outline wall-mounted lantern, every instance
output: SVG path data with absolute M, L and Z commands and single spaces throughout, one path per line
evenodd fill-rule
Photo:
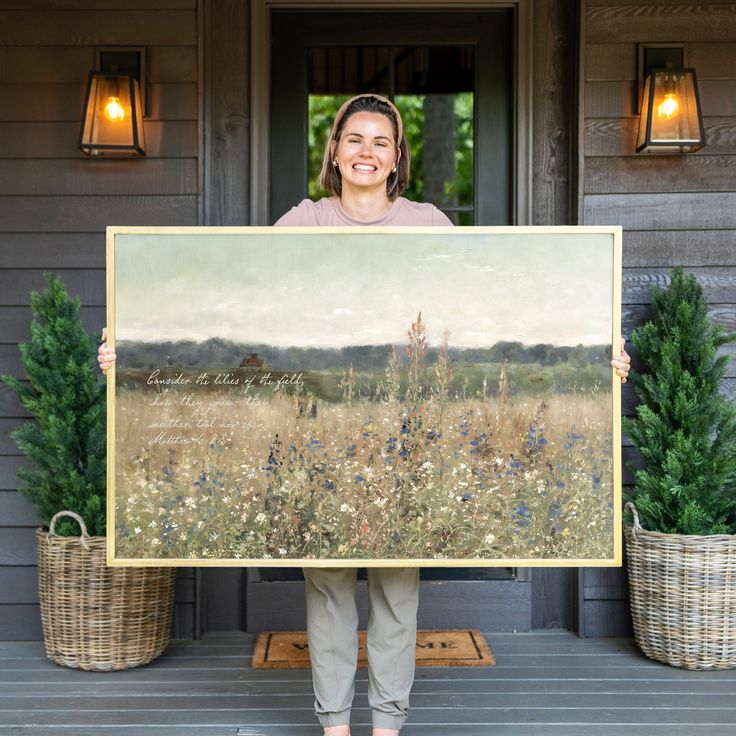
M 684 48 L 680 47 L 646 45 L 640 47 L 640 82 L 644 82 L 641 92 L 641 115 L 636 149 L 638 153 L 661 154 L 683 154 L 695 152 L 706 144 L 696 74 L 694 69 L 683 67 Z
M 145 143 L 143 121 L 144 110 L 141 89 L 145 89 L 145 49 L 115 48 L 98 49 L 98 70 L 89 73 L 78 146 L 85 154 L 97 156 L 145 156 Z

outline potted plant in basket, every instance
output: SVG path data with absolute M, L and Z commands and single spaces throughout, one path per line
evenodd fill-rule
M 96 347 L 81 325 L 78 299 L 70 299 L 60 279 L 46 273 L 47 289 L 31 295 L 32 318 L 30 342 L 19 345 L 28 383 L 6 376 L 2 377 L 36 421 L 19 426 L 10 435 L 32 462 L 32 468 L 19 470 L 20 493 L 27 497 L 48 529 L 37 529 L 39 592 L 46 656 L 56 663 L 89 670 L 122 669 L 144 664 L 160 654 L 168 643 L 173 609 L 175 568 L 112 568 L 106 566 L 106 469 L 105 386 L 96 364 Z
M 675 268 L 669 289 L 652 288 L 654 318 L 632 333 L 632 340 L 639 353 L 645 370 L 631 377 L 640 403 L 635 418 L 624 420 L 624 428 L 643 459 L 643 467 L 634 470 L 635 483 L 626 506 L 633 513 L 633 524 L 625 526 L 632 616 L 637 643 L 648 657 L 687 669 L 722 669 L 736 666 L 736 408 L 718 389 L 729 359 L 716 353 L 721 346 L 736 339 L 711 322 L 701 286 L 694 277 Z

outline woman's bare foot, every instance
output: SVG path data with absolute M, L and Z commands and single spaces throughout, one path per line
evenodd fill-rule
M 378 728 L 374 728 L 372 732 L 372 736 L 399 736 L 399 730 L 395 729 Z
M 339 725 L 341 726 L 324 727 L 324 736 L 350 736 L 350 729 L 349 725 Z

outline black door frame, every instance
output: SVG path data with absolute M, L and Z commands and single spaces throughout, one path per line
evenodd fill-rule
M 512 9 L 514 13 L 513 44 L 516 51 L 513 74 L 513 88 L 514 108 L 512 125 L 514 144 L 512 167 L 512 210 L 511 225 L 532 225 L 532 127 L 533 51 L 532 0 L 426 0 L 420 4 L 412 0 L 305 0 L 298 2 L 291 0 L 250 0 L 250 123 L 251 158 L 249 196 L 249 225 L 267 225 L 269 221 L 269 151 L 271 70 L 270 65 L 271 15 L 274 10 L 290 8 L 296 11 L 386 10 L 399 11 L 417 9 L 428 11 L 452 10 L 459 12 L 470 10 Z
M 513 16 L 508 9 L 487 11 L 467 10 L 461 13 L 433 12 L 355 12 L 303 13 L 291 10 L 277 13 L 272 20 L 272 49 L 270 159 L 271 170 L 288 171 L 290 176 L 271 181 L 269 214 L 271 223 L 306 195 L 306 113 L 308 94 L 308 56 L 310 46 L 471 46 L 475 48 L 474 115 L 474 205 L 477 225 L 512 225 L 513 97 L 513 60 L 515 53 L 512 42 Z

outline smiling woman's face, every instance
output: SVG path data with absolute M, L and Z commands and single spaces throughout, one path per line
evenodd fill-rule
M 333 158 L 337 161 L 342 180 L 343 195 L 347 190 L 354 192 L 372 190 L 386 192 L 386 181 L 398 159 L 392 123 L 384 114 L 370 112 L 358 112 L 353 114 L 344 122 L 339 142 L 333 146 Z

